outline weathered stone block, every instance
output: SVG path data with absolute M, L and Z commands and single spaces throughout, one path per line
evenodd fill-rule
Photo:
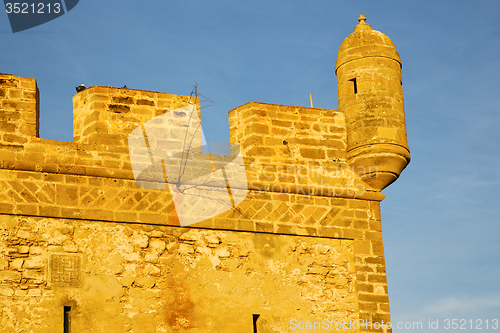
M 324 159 L 325 157 L 325 151 L 324 149 L 312 148 L 300 148 L 300 153 L 302 157 L 312 159 Z
M 21 273 L 20 273 L 16 271 L 12 271 L 2 270 L 4 271 L 0 271 L 0 281 L 3 282 L 17 282 L 17 283 L 21 281 Z

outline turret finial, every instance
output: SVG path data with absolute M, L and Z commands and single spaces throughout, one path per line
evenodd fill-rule
M 358 19 L 359 23 L 360 24 L 356 25 L 354 31 L 367 30 L 372 30 L 370 25 L 365 22 L 366 21 L 366 17 L 362 14 L 361 14 Z

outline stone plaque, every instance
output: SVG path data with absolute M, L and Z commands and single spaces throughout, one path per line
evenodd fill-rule
M 49 268 L 50 272 L 50 283 L 55 286 L 72 287 L 80 287 L 82 282 L 82 276 L 81 272 L 82 262 L 80 255 L 64 254 L 52 254 L 50 257 Z

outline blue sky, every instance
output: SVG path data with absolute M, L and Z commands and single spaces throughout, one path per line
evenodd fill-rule
M 352 32 L 362 12 L 374 29 L 386 33 L 395 44 L 403 62 L 402 70 L 408 137 L 412 161 L 399 180 L 384 191 L 387 197 L 381 205 L 392 321 L 422 321 L 425 329 L 429 319 L 440 321 L 441 332 L 445 318 L 467 319 L 500 319 L 500 202 L 496 190 L 500 184 L 500 92 L 500 1 L 216 1 L 108 1 L 82 0 L 72 11 L 55 20 L 35 28 L 15 34 L 11 32 L 6 14 L 0 14 L 0 36 L 2 44 L 0 72 L 36 78 L 41 92 L 41 137 L 72 142 L 72 97 L 78 84 L 118 86 L 188 95 L 196 81 L 200 93 L 217 103 L 201 111 L 204 130 L 209 141 L 228 141 L 227 111 L 250 101 L 308 106 L 311 93 L 316 107 L 338 109 L 334 69 L 337 51 L 343 39 Z

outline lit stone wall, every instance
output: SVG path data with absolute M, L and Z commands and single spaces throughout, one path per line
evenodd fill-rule
M 290 332 L 290 320 L 310 321 L 327 319 L 337 321 L 358 318 L 355 288 L 353 241 L 328 238 L 282 235 L 278 237 L 263 233 L 178 228 L 45 218 L 4 216 L 1 221 L 0 229 L 5 238 L 1 251 L 7 254 L 2 259 L 0 295 L 3 332 L 19 332 L 23 330 L 41 332 L 54 332 L 54 327 L 62 327 L 64 305 L 72 307 L 72 332 L 253 332 L 253 314 L 259 314 L 263 332 Z
M 0 326 L 6 332 L 63 332 L 64 312 L 71 307 L 71 332 L 253 332 L 255 325 L 258 332 L 297 332 L 293 323 L 338 323 L 361 320 L 376 323 L 390 321 L 379 203 L 385 196 L 359 179 L 346 160 L 346 127 L 343 111 L 256 103 L 248 103 L 229 112 L 230 140 L 241 147 L 246 169 L 248 195 L 234 208 L 186 227 L 179 227 L 179 216 L 168 189 L 149 189 L 138 186 L 134 179 L 127 137 L 137 127 L 153 118 L 186 106 L 193 102 L 189 97 L 121 88 L 92 87 L 74 96 L 75 142 L 61 142 L 38 138 L 38 98 L 35 80 L 0 74 Z M 364 326 L 345 331 L 365 331 Z

